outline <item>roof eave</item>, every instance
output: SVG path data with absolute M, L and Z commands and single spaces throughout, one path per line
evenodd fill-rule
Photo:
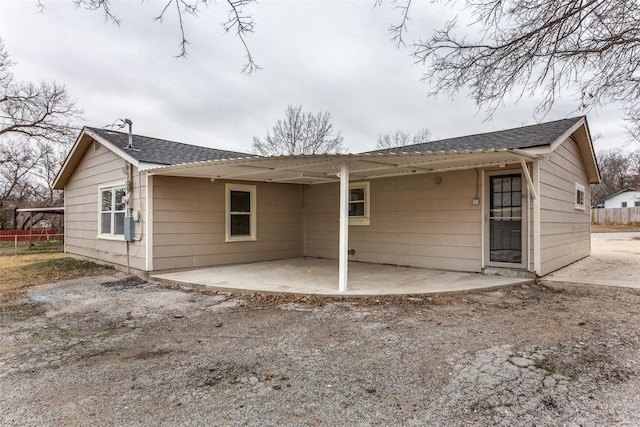
M 265 157 L 212 161 L 153 168 L 147 171 L 150 175 L 159 175 L 230 180 L 264 182 L 275 182 L 299 184 L 317 184 L 338 181 L 337 171 L 342 162 L 350 163 L 350 174 L 353 179 L 372 179 L 424 173 L 442 173 L 457 170 L 465 170 L 486 167 L 494 167 L 519 163 L 521 159 L 532 160 L 539 156 L 519 150 L 501 149 L 499 150 L 488 150 L 412 153 L 388 154 L 348 154 Z
M 66 183 L 70 177 L 88 148 L 93 139 L 105 147 L 136 167 L 139 167 L 139 161 L 123 150 L 119 147 L 98 134 L 87 127 L 83 127 L 80 133 L 76 139 L 61 168 L 53 182 L 53 188 L 57 190 L 63 190 Z

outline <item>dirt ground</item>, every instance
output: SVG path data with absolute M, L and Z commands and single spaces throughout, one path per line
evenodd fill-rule
M 23 295 L 28 287 L 35 285 L 76 278 L 106 274 L 114 270 L 110 267 L 102 266 L 92 262 L 74 260 L 66 257 L 64 253 L 26 253 L 15 256 L 10 254 L 0 254 L 0 302 L 5 302 Z
M 32 287 L 24 297 L 0 305 L 0 425 L 373 425 L 558 426 L 640 425 L 640 289 L 574 286 L 551 288 L 538 285 L 446 296 L 351 299 L 251 295 L 245 296 L 201 293 L 161 287 L 118 273 Z

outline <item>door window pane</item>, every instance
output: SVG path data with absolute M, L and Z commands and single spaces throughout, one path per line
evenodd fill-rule
M 490 261 L 494 262 L 517 263 L 522 263 L 522 206 L 521 175 L 496 176 L 490 177 L 490 224 L 489 229 Z

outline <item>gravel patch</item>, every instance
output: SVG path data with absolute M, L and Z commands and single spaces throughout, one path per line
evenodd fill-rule
M 553 289 L 537 285 L 449 296 L 419 296 L 358 299 L 215 294 L 162 287 L 120 274 L 41 285 L 30 290 L 28 297 L 0 306 L 0 425 L 259 425 L 274 426 L 349 425 L 583 426 L 640 425 L 640 291 L 632 289 L 579 288 Z

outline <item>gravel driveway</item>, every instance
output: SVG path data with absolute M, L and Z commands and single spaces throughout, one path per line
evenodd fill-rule
M 29 298 L 0 306 L 0 425 L 333 425 L 502 425 L 506 426 L 559 425 L 640 425 L 640 289 L 571 287 L 556 290 L 538 285 L 441 297 L 390 297 L 346 300 L 303 297 L 209 294 L 159 287 L 128 276 L 118 275 L 49 284 L 32 288 Z

